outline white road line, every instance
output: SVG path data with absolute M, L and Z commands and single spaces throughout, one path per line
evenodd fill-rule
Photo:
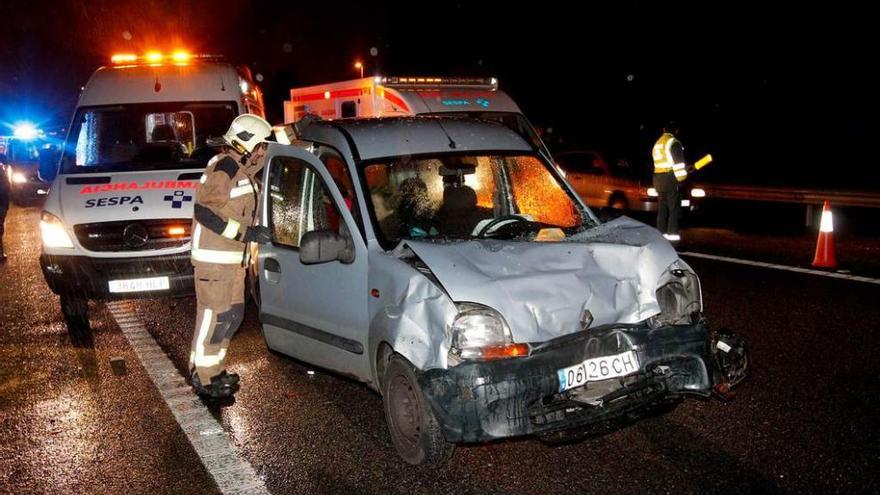
M 108 308 L 144 367 L 166 404 L 207 470 L 211 475 L 223 494 L 268 494 L 266 487 L 251 465 L 241 457 L 234 443 L 177 371 L 173 364 L 143 325 L 129 302 L 118 301 L 107 303 Z
M 749 260 L 708 254 L 684 251 L 679 253 L 680 255 L 726 262 L 754 266 L 765 268 L 826 277 L 847 280 L 855 281 L 880 285 L 880 278 L 874 278 L 835 272 L 830 272 L 812 269 L 754 261 Z

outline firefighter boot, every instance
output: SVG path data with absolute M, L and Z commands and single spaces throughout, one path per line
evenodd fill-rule
M 231 386 L 237 385 L 239 383 L 240 379 L 239 375 L 235 373 L 228 373 L 225 370 L 216 378 L 221 381 L 224 385 Z
M 191 378 L 192 387 L 197 394 L 201 396 L 205 396 L 216 399 L 220 399 L 230 397 L 237 391 L 237 385 L 235 386 L 223 382 L 222 374 L 211 378 L 211 383 L 206 386 L 202 385 L 197 372 L 193 371 Z

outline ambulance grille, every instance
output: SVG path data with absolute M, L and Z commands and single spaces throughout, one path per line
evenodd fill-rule
M 159 219 L 134 221 L 128 220 L 122 221 L 80 224 L 74 226 L 75 234 L 82 247 L 90 251 L 107 252 L 146 251 L 182 247 L 190 241 L 192 220 L 188 218 L 178 219 Z

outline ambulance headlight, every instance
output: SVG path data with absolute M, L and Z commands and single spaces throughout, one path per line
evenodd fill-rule
M 42 242 L 44 247 L 57 248 L 74 248 L 73 243 L 64 226 L 62 221 L 56 216 L 44 211 L 41 216 L 40 226 Z
M 23 173 L 19 172 L 15 172 L 11 174 L 11 182 L 17 184 L 27 183 L 27 178 Z
M 648 197 L 658 197 L 659 195 L 657 190 L 653 187 L 649 187 L 646 192 Z

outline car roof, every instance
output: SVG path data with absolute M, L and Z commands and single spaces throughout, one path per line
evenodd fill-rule
M 337 120 L 339 121 L 318 121 L 301 131 L 301 136 L 306 139 L 326 140 L 329 128 L 343 134 L 356 159 L 369 160 L 393 156 L 465 152 L 529 152 L 533 150 L 524 138 L 509 128 L 497 122 L 465 117 L 412 116 L 406 117 Z

